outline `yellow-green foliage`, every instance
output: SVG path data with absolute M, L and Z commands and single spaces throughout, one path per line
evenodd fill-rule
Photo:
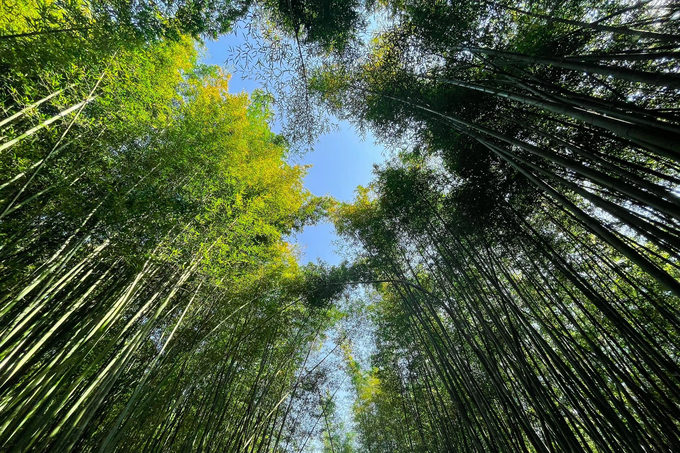
M 26 33 L 43 30 L 56 29 L 62 27 L 68 28 L 71 24 L 71 20 L 74 12 L 78 12 L 83 17 L 90 17 L 90 6 L 88 2 L 80 0 L 72 0 L 65 2 L 60 2 L 53 0 L 4 0 L 0 5 L 0 35 L 10 35 Z

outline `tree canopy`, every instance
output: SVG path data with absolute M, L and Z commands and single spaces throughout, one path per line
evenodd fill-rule
M 401 0 L 371 1 L 269 0 L 146 2 L 21 0 L 0 5 L 0 449 L 4 451 L 113 451 L 343 452 L 664 452 L 680 450 L 680 211 L 679 8 L 673 1 L 485 1 Z M 351 203 L 313 195 L 303 185 L 307 167 L 295 164 L 292 149 L 301 141 L 313 144 L 330 114 L 371 132 L 392 151 Z M 243 53 L 270 90 L 231 94 L 226 71 L 199 62 L 199 42 L 231 31 L 240 19 L 262 47 Z M 323 219 L 332 221 L 348 252 L 342 264 L 302 263 L 290 237 Z M 284 123 L 280 134 L 271 130 L 275 118 Z

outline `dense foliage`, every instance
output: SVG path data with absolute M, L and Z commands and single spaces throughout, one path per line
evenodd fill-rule
M 343 0 L 123 2 L 99 1 L 3 2 L 0 29 L 0 451 L 304 451 L 315 447 L 326 452 L 663 452 L 680 450 L 680 206 L 679 7 L 669 1 L 505 1 Z M 311 195 L 302 185 L 305 168 L 291 164 L 289 144 L 323 129 L 310 117 L 325 110 L 370 131 L 395 151 L 351 204 Z M 286 137 L 272 133 L 272 93 L 229 94 L 227 73 L 197 62 L 196 39 L 227 33 L 243 17 L 260 27 L 270 64 L 288 67 L 283 78 L 268 85 L 287 85 L 278 111 L 293 112 Z M 335 267 L 320 263 L 301 266 L 287 238 L 328 215 L 349 247 L 351 260 Z M 349 424 L 336 398 L 344 381 L 333 374 L 328 357 L 338 353 L 354 397 Z M 354 314 L 373 335 L 372 347 L 352 348 L 352 332 L 341 325 Z M 336 302 L 346 295 L 364 308 L 344 312 Z M 335 346 L 328 346 L 331 329 L 340 329 Z
M 59 55 L 69 49 L 43 42 L 47 65 L 26 71 L 19 47 L 3 61 L 11 70 L 2 75 L 4 117 L 1 164 L 3 204 L 0 216 L 2 311 L 2 398 L 0 439 L 2 451 L 179 451 L 188 447 L 230 451 L 276 447 L 292 409 L 287 399 L 306 378 L 299 366 L 334 315 L 327 310 L 315 310 L 306 304 L 310 286 L 284 237 L 317 219 L 329 202 L 313 196 L 301 186 L 305 167 L 288 165 L 285 140 L 270 131 L 271 107 L 265 94 L 228 94 L 227 77 L 219 69 L 197 65 L 193 41 L 184 38 L 119 49 L 109 56 Z
M 392 2 L 393 19 L 372 42 L 364 57 L 351 64 L 329 59 L 315 72 L 314 89 L 329 107 L 373 131 L 402 152 L 377 171 L 375 183 L 353 203 L 337 211 L 338 230 L 361 249 L 360 256 L 393 285 L 381 288 L 383 298 L 375 313 L 377 349 L 365 378 L 377 381 L 369 393 L 356 386 L 362 402 L 356 411 L 360 443 L 369 451 L 673 451 L 680 447 L 678 359 L 678 225 L 677 168 L 679 138 L 677 52 L 680 41 L 677 6 L 669 3 L 491 2 L 458 2 Z

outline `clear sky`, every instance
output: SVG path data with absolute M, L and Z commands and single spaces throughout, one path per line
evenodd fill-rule
M 358 185 L 366 185 L 371 181 L 373 164 L 384 160 L 382 147 L 375 144 L 375 139 L 369 133 L 363 140 L 347 122 L 338 122 L 339 130 L 321 137 L 313 151 L 305 155 L 299 163 L 312 165 L 305 180 L 306 187 L 315 195 L 329 195 L 341 201 L 351 201 L 355 195 L 355 190 Z M 342 258 L 334 252 L 336 248 L 332 242 L 337 239 L 330 224 L 323 224 L 307 228 L 297 236 L 297 242 L 302 252 L 302 264 L 319 258 L 331 264 L 337 264 Z M 207 54 L 203 60 L 206 64 L 213 64 L 225 67 L 232 75 L 230 83 L 230 92 L 251 91 L 262 86 L 256 81 L 243 79 L 227 60 L 230 46 L 236 47 L 244 43 L 243 35 L 239 32 L 221 37 L 218 41 L 206 41 Z

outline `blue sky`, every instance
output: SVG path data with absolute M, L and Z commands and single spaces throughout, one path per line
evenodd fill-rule
M 373 136 L 368 134 L 363 140 L 347 122 L 338 122 L 339 130 L 321 137 L 313 151 L 306 154 L 299 163 L 312 165 L 305 180 L 306 187 L 316 195 L 329 195 L 341 201 L 351 201 L 355 195 L 355 190 L 358 185 L 366 185 L 371 181 L 373 164 L 383 161 L 383 147 L 376 144 Z M 323 224 L 307 228 L 295 238 L 302 252 L 302 263 L 316 261 L 317 257 L 331 264 L 337 264 L 342 258 L 334 252 L 336 248 L 333 242 L 337 239 L 330 224 Z M 239 73 L 233 70 L 227 59 L 229 46 L 236 47 L 244 43 L 241 33 L 234 33 L 222 37 L 217 41 L 206 41 L 207 53 L 202 62 L 223 66 L 231 73 L 230 92 L 251 91 L 262 86 L 257 81 L 243 79 Z

